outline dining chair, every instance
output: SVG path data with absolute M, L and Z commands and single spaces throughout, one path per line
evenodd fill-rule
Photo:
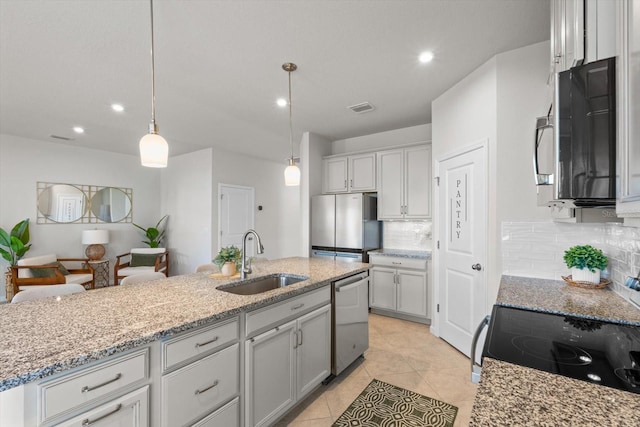
M 12 298 L 11 303 L 17 303 L 25 301 L 29 301 L 58 296 L 67 295 L 84 292 L 86 291 L 83 285 L 79 284 L 62 284 L 56 285 L 33 286 L 28 289 L 19 292 Z
M 208 264 L 202 264 L 196 267 L 195 271 L 196 273 L 201 272 L 205 272 L 216 271 L 219 269 L 218 268 L 215 264 L 211 263 L 206 263 Z
M 120 282 L 120 286 L 152 281 L 160 279 L 166 279 L 165 273 L 160 272 L 150 272 L 146 273 L 142 273 L 124 277 Z

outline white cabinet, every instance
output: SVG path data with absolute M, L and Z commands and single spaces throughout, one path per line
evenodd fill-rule
M 401 149 L 378 152 L 377 162 L 378 166 L 377 186 L 378 192 L 378 220 L 407 219 L 417 220 L 431 218 L 431 183 L 432 179 L 431 166 L 431 145 L 422 145 Z
M 376 153 L 366 153 L 357 155 L 334 157 L 328 158 L 323 160 L 323 193 L 358 192 L 376 191 Z
M 246 363 L 245 368 L 245 406 L 245 425 L 250 426 L 262 426 L 271 424 L 308 393 L 330 375 L 331 363 L 331 306 L 327 300 L 324 306 L 287 322 L 276 326 L 246 341 L 245 348 Z
M 577 65 L 584 60 L 584 0 L 552 0 L 551 5 L 551 53 L 552 69 L 555 73 L 567 70 L 573 66 Z
M 115 399 L 111 401 L 86 412 L 71 419 L 56 425 L 62 427 L 82 427 L 94 425 L 104 427 L 143 427 L 149 425 L 149 385 Z
M 593 62 L 598 60 L 616 56 L 616 7 L 620 2 L 608 0 L 585 0 L 585 63 Z
M 372 312 L 389 315 L 425 323 L 429 318 L 427 269 L 426 260 L 384 256 L 370 255 L 370 261 L 373 265 L 371 272 L 370 304 Z

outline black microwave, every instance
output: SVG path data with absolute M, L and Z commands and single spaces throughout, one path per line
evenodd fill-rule
M 615 58 L 610 58 L 574 67 L 558 74 L 556 90 L 556 110 L 557 118 L 555 131 L 557 168 L 557 199 L 570 199 L 576 207 L 610 206 L 615 204 L 616 194 L 616 109 Z

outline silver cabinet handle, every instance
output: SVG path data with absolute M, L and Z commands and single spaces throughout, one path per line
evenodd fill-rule
M 297 305 L 296 305 L 291 308 L 292 311 L 295 310 L 299 309 L 303 307 L 304 307 L 304 303 L 302 303 Z
M 89 392 L 107 385 L 112 383 L 118 380 L 122 377 L 122 373 L 118 373 L 114 378 L 103 383 L 99 384 L 95 386 L 86 386 L 82 387 L 81 391 L 82 393 Z
M 122 404 L 118 404 L 115 409 L 93 420 L 88 419 L 88 418 L 83 420 L 81 425 L 84 427 L 85 426 L 89 426 L 96 423 L 97 422 L 118 412 L 122 408 Z
M 402 265 L 402 262 L 396 262 L 392 261 L 392 264 L 397 265 Z
M 299 346 L 301 346 L 303 342 L 303 333 L 302 329 L 299 329 L 298 331 L 299 333 L 298 338 L 299 336 L 298 345 Z
M 195 348 L 198 349 L 200 347 L 202 347 L 210 344 L 216 342 L 219 338 L 220 337 L 216 336 L 214 338 L 210 340 L 203 343 L 197 343 L 195 344 Z
M 197 389 L 194 393 L 196 395 L 198 395 L 207 391 L 217 386 L 219 382 L 218 381 L 216 379 L 212 385 L 201 390 Z

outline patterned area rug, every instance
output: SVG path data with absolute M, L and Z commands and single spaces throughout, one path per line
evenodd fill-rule
M 420 426 L 449 427 L 453 426 L 458 409 L 454 406 L 378 380 L 374 379 L 338 419 L 332 427 L 397 427 Z

